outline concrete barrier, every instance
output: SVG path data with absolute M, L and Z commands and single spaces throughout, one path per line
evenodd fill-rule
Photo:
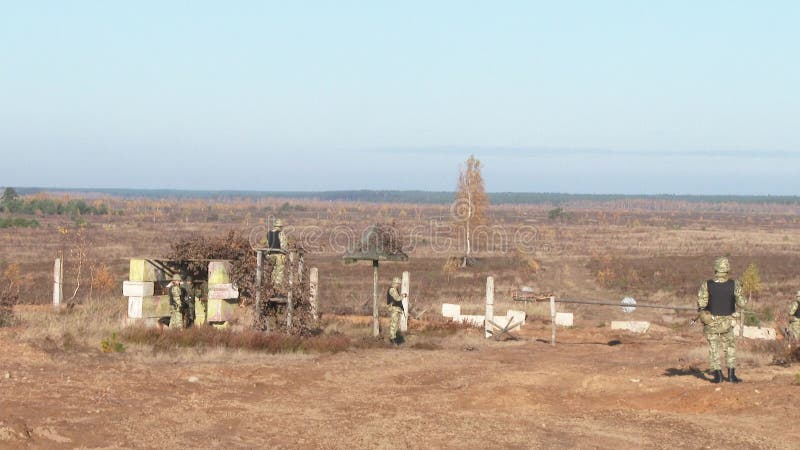
M 209 285 L 208 292 L 208 299 L 219 300 L 237 299 L 239 295 L 238 289 L 234 288 L 231 283 L 225 283 L 223 284 Z
M 525 323 L 526 318 L 526 314 L 524 311 L 514 310 L 508 310 L 506 316 L 508 318 L 513 319 L 513 321 L 518 322 L 519 322 L 524 325 Z
M 123 281 L 123 296 L 132 297 L 141 297 L 152 296 L 154 293 L 154 282 L 142 281 Z
M 629 331 L 635 333 L 646 333 L 650 327 L 650 323 L 646 321 L 611 321 L 611 330 L 618 330 Z
M 135 319 L 141 319 L 143 316 L 143 310 L 142 306 L 143 302 L 143 296 L 128 296 L 128 318 Z
M 748 326 L 744 326 L 742 337 L 752 339 L 773 340 L 777 340 L 777 335 L 776 330 L 771 328 L 765 328 Z
M 555 318 L 555 322 L 557 326 L 570 327 L 574 326 L 574 317 L 573 313 L 557 312 Z
M 442 314 L 444 317 L 455 318 L 461 315 L 461 306 L 457 304 L 452 304 L 442 303 Z

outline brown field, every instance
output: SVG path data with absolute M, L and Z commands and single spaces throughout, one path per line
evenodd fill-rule
M 460 303 L 465 313 L 482 314 L 486 276 L 495 276 L 497 311 L 517 308 L 510 296 L 522 284 L 565 298 L 618 300 L 628 294 L 641 302 L 692 306 L 699 282 L 711 276 L 714 256 L 730 255 L 736 277 L 752 262 L 759 268 L 763 287 L 748 307 L 760 325 L 782 328 L 786 322 L 786 309 L 800 286 L 800 206 L 632 200 L 559 205 L 572 215 L 562 220 L 547 219 L 552 205 L 493 205 L 489 227 L 475 237 L 477 264 L 463 270 L 445 270 L 448 258 L 459 255 L 460 236 L 447 230 L 449 207 L 442 205 L 371 204 L 283 200 L 161 201 L 109 199 L 114 215 L 86 217 L 87 258 L 75 309 L 56 312 L 49 307 L 53 259 L 60 250 L 67 256 L 67 298 L 75 289 L 75 223 L 65 216 L 40 217 L 37 229 L 0 229 L 0 270 L 18 264 L 21 304 L 16 307 L 17 324 L 0 329 L 0 447 L 277 447 L 330 448 L 459 447 L 564 448 L 675 447 L 794 448 L 800 409 L 800 367 L 772 365 L 774 356 L 785 354 L 787 342 L 739 341 L 741 385 L 711 385 L 705 378 L 705 342 L 699 326 L 688 326 L 693 314 L 640 309 L 627 316 L 617 308 L 561 304 L 558 309 L 576 313 L 576 327 L 559 331 L 559 345 L 549 346 L 550 328 L 544 305 L 531 306 L 519 341 L 485 341 L 477 330 L 446 324 L 439 316 L 441 302 Z M 170 243 L 191 235 L 217 236 L 232 230 L 247 235 L 270 215 L 291 224 L 290 235 L 307 247 L 306 263 L 320 270 L 321 334 L 308 342 L 276 337 L 266 339 L 239 330 L 225 335 L 199 331 L 180 338 L 122 328 L 126 299 L 120 295 L 130 256 L 161 256 L 170 252 Z M 410 254 L 409 262 L 381 264 L 381 282 L 410 271 L 412 312 L 422 316 L 412 322 L 406 346 L 396 349 L 368 338 L 372 279 L 370 264 L 343 265 L 342 249 L 372 223 L 393 223 Z M 609 330 L 609 320 L 650 320 L 654 326 L 642 336 Z M 109 268 L 115 290 L 107 294 L 87 280 L 103 266 Z M 119 340 L 125 352 L 102 352 L 102 344 Z M 246 328 L 246 307 L 237 329 Z

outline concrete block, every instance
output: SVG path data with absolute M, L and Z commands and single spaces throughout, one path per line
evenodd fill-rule
M 209 285 L 226 284 L 230 284 L 230 277 L 231 263 L 227 261 L 210 261 L 208 271 L 209 276 L 208 281 Z
M 138 281 L 123 281 L 123 296 L 130 297 L 139 297 L 152 296 L 154 293 L 154 282 Z
M 518 331 L 521 327 L 522 324 L 515 319 L 511 317 L 505 316 L 494 316 L 493 322 L 498 326 L 504 328 L 513 322 L 517 324 L 512 328 L 508 331 Z
M 629 331 L 635 333 L 646 333 L 650 327 L 650 323 L 646 321 L 611 321 L 611 330 L 618 330 Z
M 484 327 L 485 319 L 484 315 L 458 315 L 460 316 L 453 317 L 453 321 L 468 324 L 479 328 Z
M 209 298 L 208 303 L 207 322 L 224 322 L 232 320 L 236 317 L 236 312 L 238 309 L 238 301 L 221 299 L 215 299 Z
M 557 326 L 570 327 L 574 326 L 574 317 L 573 313 L 557 312 L 555 318 L 555 322 Z
M 776 340 L 777 338 L 776 330 L 771 328 L 765 328 L 748 326 L 744 326 L 742 337 L 752 339 L 772 340 Z
M 150 282 L 166 280 L 166 274 L 148 261 L 144 259 L 131 259 L 129 269 L 129 280 L 136 282 Z
M 154 296 L 142 297 L 142 318 L 157 318 L 170 316 L 171 312 L 168 295 L 160 295 L 158 296 Z
M 238 299 L 239 295 L 238 289 L 228 282 L 227 284 L 217 284 L 209 285 L 208 292 L 208 299 L 224 300 L 233 299 Z
M 128 296 L 128 318 L 135 319 L 139 319 L 143 317 L 142 312 L 143 314 L 142 307 L 143 300 L 142 296 Z
M 443 317 L 455 318 L 461 315 L 461 306 L 457 304 L 452 304 L 442 303 L 442 313 Z
M 524 311 L 514 310 L 508 310 L 506 316 L 506 317 L 511 319 L 516 322 L 519 322 L 524 325 L 525 323 L 526 318 L 526 314 Z

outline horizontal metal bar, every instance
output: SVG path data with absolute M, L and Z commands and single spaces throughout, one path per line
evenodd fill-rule
M 698 307 L 682 306 L 676 306 L 658 305 L 638 303 L 634 305 L 628 305 L 617 302 L 598 301 L 586 300 L 556 299 L 555 302 L 560 303 L 589 304 L 594 305 L 615 306 L 619 307 L 648 308 L 662 309 L 681 310 L 687 310 L 696 311 Z

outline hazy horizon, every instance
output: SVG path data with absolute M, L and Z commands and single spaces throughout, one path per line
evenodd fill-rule
M 744 195 L 797 195 L 800 170 L 800 60 L 800 2 L 749 3 L 676 1 L 662 4 L 613 1 L 468 3 L 451 1 L 392 4 L 353 2 L 291 4 L 265 1 L 168 3 L 145 1 L 133 3 L 47 1 L 6 5 L 0 20 L 0 89 L 0 184 L 9 186 L 268 191 L 395 190 L 453 191 L 460 164 L 472 153 L 482 160 L 487 191 L 607 194 Z

